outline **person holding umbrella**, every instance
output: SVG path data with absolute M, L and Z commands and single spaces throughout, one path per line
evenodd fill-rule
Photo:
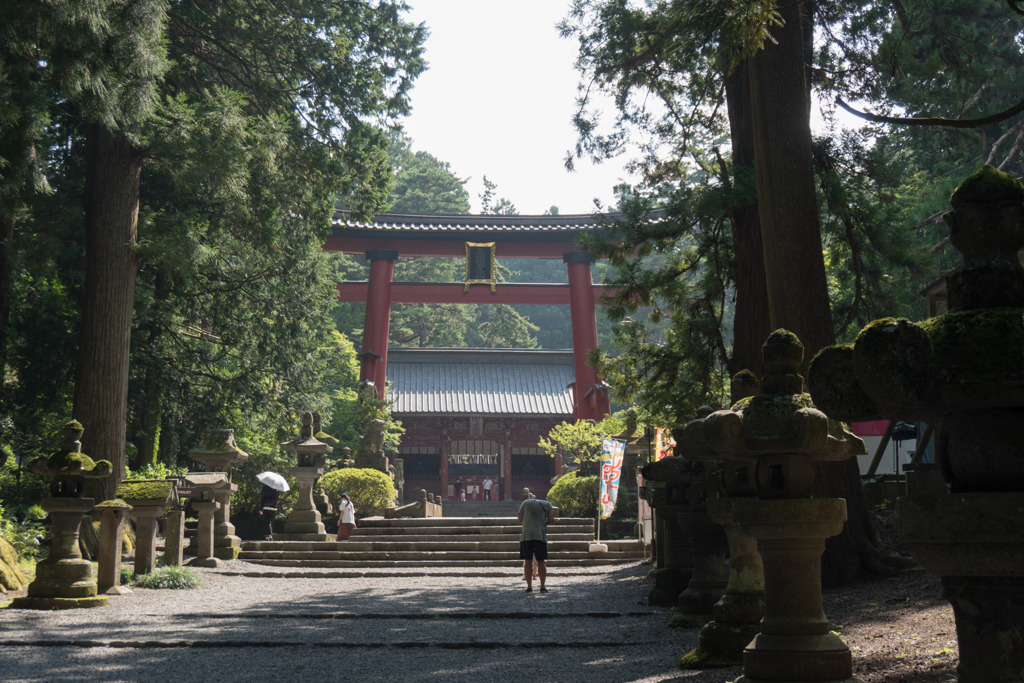
M 349 539 L 356 526 L 354 512 L 354 507 L 347 493 L 342 493 L 339 502 L 339 521 L 336 541 L 345 541 Z
M 278 499 L 280 492 L 289 490 L 289 485 L 283 476 L 276 473 L 267 471 L 256 475 L 256 479 L 262 484 L 260 510 L 258 514 L 262 517 L 266 526 L 266 541 L 273 541 L 273 525 L 276 518 Z

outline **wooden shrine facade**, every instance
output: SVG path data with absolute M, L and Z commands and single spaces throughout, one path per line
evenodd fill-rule
M 531 304 L 569 304 L 573 337 L 572 417 L 600 420 L 610 412 L 607 386 L 587 363 L 588 353 L 597 346 L 596 309 L 603 287 L 592 283 L 591 269 L 592 257 L 574 242 L 580 234 L 602 232 L 602 222 L 592 217 L 577 215 L 555 216 L 438 216 L 383 214 L 366 223 L 352 220 L 346 212 L 337 212 L 325 250 L 365 255 L 369 263 L 369 279 L 365 282 L 342 282 L 338 287 L 340 301 L 366 303 L 360 375 L 360 382 L 374 387 L 383 399 L 388 374 L 390 312 L 392 303 Z M 478 273 L 469 272 L 482 265 L 483 248 L 494 258 L 562 259 L 568 270 L 568 284 L 531 284 L 494 282 L 493 276 L 486 278 L 486 266 Z M 393 283 L 394 262 L 400 257 L 454 257 L 467 259 L 467 280 L 457 283 Z
M 488 349 L 393 349 L 390 356 L 389 373 L 393 414 L 405 427 L 399 452 L 388 456 L 403 459 L 405 502 L 415 501 L 421 488 L 455 501 L 463 491 L 467 500 L 483 500 L 483 481 L 489 477 L 493 483 L 491 500 L 520 500 L 523 487 L 540 496 L 546 495 L 552 478 L 563 472 L 561 459 L 548 456 L 537 444 L 558 423 L 572 419 L 572 400 L 568 385 L 573 377 L 574 367 L 572 351 Z

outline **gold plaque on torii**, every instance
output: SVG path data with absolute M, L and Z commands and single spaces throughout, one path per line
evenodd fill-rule
M 495 243 L 478 243 L 466 242 L 466 272 L 464 282 L 465 286 L 464 291 L 468 291 L 471 284 L 488 284 L 492 292 L 496 292 L 495 279 Z

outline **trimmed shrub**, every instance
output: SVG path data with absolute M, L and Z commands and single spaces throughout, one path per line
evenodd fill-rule
M 597 510 L 599 491 L 599 476 L 579 476 L 578 472 L 574 471 L 561 476 L 547 493 L 547 500 L 559 508 L 559 517 L 593 517 L 597 515 Z
M 336 505 L 342 492 L 349 494 L 358 518 L 380 515 L 384 508 L 395 504 L 396 490 L 390 476 L 378 470 L 369 468 L 343 468 L 325 474 L 319 481 L 320 488 L 328 497 L 332 505 Z

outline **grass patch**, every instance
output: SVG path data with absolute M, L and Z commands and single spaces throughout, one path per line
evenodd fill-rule
M 122 566 L 121 571 L 121 585 L 131 585 L 143 588 L 158 589 L 190 589 L 199 587 L 202 583 L 199 577 L 191 568 L 176 566 L 160 567 L 147 574 L 135 575 L 132 566 Z

